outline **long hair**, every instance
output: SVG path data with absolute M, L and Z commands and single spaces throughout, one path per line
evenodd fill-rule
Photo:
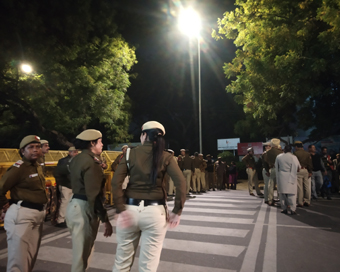
M 158 129 L 149 129 L 151 130 L 146 130 L 142 131 L 142 133 L 146 133 L 152 143 L 152 155 L 153 155 L 151 168 L 150 179 L 151 182 L 154 187 L 156 184 L 158 174 L 160 170 L 160 164 L 163 154 L 163 152 L 165 148 L 165 142 L 162 131 Z

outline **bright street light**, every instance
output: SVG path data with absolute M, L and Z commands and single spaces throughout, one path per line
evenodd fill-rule
M 31 65 L 26 64 L 22 64 L 21 66 L 21 70 L 25 73 L 27 73 L 27 74 L 32 72 L 32 70 L 33 70 Z
M 201 27 L 201 21 L 199 16 L 198 13 L 191 8 L 187 8 L 189 9 L 184 9 L 180 11 L 178 25 L 181 31 L 186 34 L 186 35 L 191 36 L 199 37 L 199 35 Z
M 198 13 L 191 8 L 187 8 L 189 9 L 185 9 L 181 10 L 179 17 L 178 25 L 181 31 L 190 37 L 195 37 L 197 38 L 198 48 L 198 72 L 199 102 L 199 147 L 200 153 L 203 153 L 202 146 L 202 124 L 201 101 L 201 78 L 200 43 L 200 39 L 201 21 L 199 16 Z

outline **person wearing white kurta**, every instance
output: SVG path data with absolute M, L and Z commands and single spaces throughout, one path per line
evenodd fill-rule
M 291 153 L 291 146 L 286 146 L 283 154 L 278 155 L 275 162 L 275 168 L 277 175 L 277 184 L 280 194 L 279 194 L 282 211 L 283 213 L 287 213 L 288 206 L 289 206 L 292 214 L 296 214 L 296 205 L 297 183 L 297 173 L 301 167 L 299 162 L 296 156 Z

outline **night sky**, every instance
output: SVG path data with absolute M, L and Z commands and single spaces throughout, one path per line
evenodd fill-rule
M 217 154 L 217 139 L 238 137 L 234 132 L 234 125 L 237 120 L 243 117 L 242 107 L 234 102 L 232 95 L 226 93 L 225 88 L 228 82 L 223 73 L 223 63 L 231 61 L 234 56 L 236 48 L 230 40 L 215 41 L 211 36 L 212 29 L 217 27 L 217 18 L 222 18 L 224 12 L 234 8 L 234 1 L 163 1 L 130 0 L 114 2 L 117 13 L 116 17 L 119 31 L 130 45 L 135 46 L 138 63 L 131 72 L 137 75 L 135 79 L 131 79 L 131 87 L 127 90 L 133 106 L 133 117 L 130 131 L 134 136 L 133 141 L 139 141 L 140 128 L 143 123 L 150 120 L 157 120 L 165 126 L 168 146 L 178 154 L 180 148 L 189 148 L 191 153 L 199 150 L 198 125 L 198 90 L 197 39 L 191 40 L 179 31 L 177 24 L 177 16 L 181 6 L 191 6 L 199 13 L 202 19 L 201 42 L 201 66 L 202 102 L 203 153 Z

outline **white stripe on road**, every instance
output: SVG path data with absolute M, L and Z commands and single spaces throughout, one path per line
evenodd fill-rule
M 42 246 L 39 252 L 38 259 L 43 261 L 58 262 L 70 265 L 72 264 L 72 250 L 65 248 L 60 248 L 48 246 Z M 234 270 L 223 269 L 192 265 L 177 263 L 172 262 L 160 261 L 157 272 L 170 271 L 183 272 L 187 271 L 204 272 L 208 271 L 211 272 L 237 272 Z M 104 270 L 111 271 L 114 263 L 115 255 L 113 254 L 94 252 L 91 257 L 92 263 L 90 260 L 89 267 L 91 268 L 100 269 Z M 138 258 L 135 258 L 134 264 L 130 271 L 133 272 L 138 272 Z M 58 255 L 58 259 L 54 258 Z
M 243 204 L 239 203 L 240 204 L 222 203 L 216 203 L 198 202 L 193 202 L 189 201 L 191 202 L 186 202 L 185 205 L 184 209 L 185 211 L 187 207 L 194 206 L 203 206 L 211 208 L 213 207 L 217 207 L 234 208 L 251 209 L 255 209 L 259 207 L 260 203 L 249 204 L 247 203 Z M 172 204 L 168 204 L 169 207 L 173 207 L 173 205 Z
M 197 202 L 202 202 L 206 203 L 207 202 L 212 203 L 217 202 L 222 203 L 226 202 L 243 203 L 247 204 L 251 203 L 255 203 L 260 204 L 262 203 L 261 199 L 260 201 L 255 199 L 239 200 L 241 199 L 215 199 L 215 200 L 211 198 L 203 198 L 199 197 L 199 198 L 190 199 L 189 201 L 186 201 L 186 203 Z
M 255 271 L 257 257 L 260 245 L 263 229 L 264 222 L 267 206 L 264 202 L 261 207 L 256 221 L 251 239 L 244 258 L 240 272 L 251 272 Z
M 209 243 L 186 240 L 171 239 L 165 238 L 163 245 L 163 249 L 166 249 L 182 251 L 197 253 L 212 254 L 223 256 L 234 257 L 238 257 L 242 252 L 245 248 L 244 246 L 240 246 L 227 244 L 223 244 Z M 103 236 L 103 232 L 99 232 L 96 239 L 96 242 L 113 243 L 117 243 L 116 235 L 107 238 Z
M 184 207 L 183 212 L 184 215 L 186 211 L 187 212 L 191 212 L 204 213 L 208 213 L 213 214 L 211 213 L 224 214 L 243 215 L 253 215 L 258 211 L 254 211 L 236 210 L 222 210 L 208 209 L 196 208 L 188 207 Z
M 222 217 L 218 217 L 207 215 L 208 216 L 203 216 L 187 215 L 183 214 L 182 216 L 181 214 L 181 220 L 198 221 L 202 222 L 221 223 L 226 223 L 245 224 L 254 224 L 253 221 L 255 220 L 251 219 L 242 218 Z
M 205 234 L 221 236 L 228 236 L 244 238 L 250 230 L 244 230 L 225 228 L 218 228 L 206 227 L 194 226 L 180 225 L 176 227 L 177 228 L 167 230 L 170 232 L 192 233 L 197 234 Z
M 266 244 L 265 249 L 265 251 L 263 263 L 263 272 L 276 272 L 277 270 L 277 209 L 272 207 L 271 207 L 269 215 L 268 227 Z
M 42 245 L 47 243 L 64 237 L 70 235 L 70 233 L 68 229 L 62 229 L 64 230 L 59 230 L 53 233 L 51 233 L 42 237 L 41 244 Z M 7 258 L 8 254 L 7 248 L 0 251 L 0 260 L 6 258 Z

